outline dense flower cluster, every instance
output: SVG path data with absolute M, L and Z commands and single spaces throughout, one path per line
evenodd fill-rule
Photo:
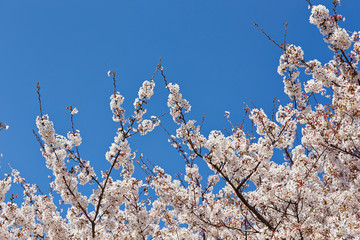
M 179 119 L 182 115 L 183 111 L 188 112 L 192 109 L 188 101 L 182 98 L 182 94 L 179 92 L 180 88 L 178 84 L 174 84 L 170 83 L 166 85 L 170 93 L 169 95 L 167 104 L 170 109 L 170 113 L 176 123 L 180 123 Z
M 318 5 L 313 7 L 311 12 L 310 21 L 311 24 L 317 25 L 320 31 L 325 37 L 326 42 L 330 43 L 334 49 L 347 50 L 351 45 L 351 41 L 348 34 L 346 30 L 338 26 L 337 22 L 343 19 L 342 16 L 335 13 L 333 17 L 329 15 L 329 11 L 326 7 L 322 5 Z
M 134 177 L 136 153 L 131 148 L 129 139 L 136 134 L 146 135 L 160 125 L 160 116 L 143 119 L 146 112 L 145 106 L 154 94 L 155 80 L 144 81 L 134 102 L 134 112 L 127 117 L 122 106 L 124 97 L 114 90 L 110 104 L 114 121 L 119 123 L 114 140 L 105 156 L 109 168 L 98 176 L 88 162 L 79 156 L 78 147 L 82 141 L 79 130 L 74 129 L 65 136 L 58 135 L 48 115 L 41 115 L 35 120 L 41 140 L 41 150 L 47 166 L 53 173 L 52 190 L 57 193 L 68 207 L 65 214 L 60 214 L 52 194 L 44 195 L 33 185 L 27 184 L 16 169 L 0 181 L 0 239 L 212 239 L 360 239 L 360 77 L 357 69 L 360 51 L 360 32 L 355 32 L 351 35 L 337 23 L 344 18 L 337 14 L 330 16 L 329 10 L 324 5 L 312 6 L 310 22 L 318 27 L 335 57 L 324 65 L 317 60 L 307 60 L 301 47 L 290 45 L 285 46 L 279 62 L 278 73 L 283 76 L 284 90 L 291 100 L 288 104 L 278 106 L 271 119 L 263 109 L 252 108 L 248 114 L 257 132 L 249 135 L 242 127 L 234 127 L 230 133 L 214 130 L 206 137 L 201 132 L 201 126 L 194 120 L 187 119 L 186 113 L 192 110 L 189 102 L 183 98 L 178 85 L 167 82 L 160 63 L 156 71 L 160 71 L 169 92 L 168 101 L 169 112 L 176 126 L 176 133 L 168 139 L 184 159 L 186 164 L 184 177 L 174 178 L 158 166 L 150 168 L 144 164 L 143 169 L 148 175 L 144 181 Z M 24 189 L 24 201 L 20 206 L 12 199 L 5 201 L 13 183 L 19 183 Z M 94 188 L 92 194 L 84 195 L 79 189 L 79 185 L 91 184 Z M 212 172 L 205 178 L 197 161 L 204 161 Z M 300 81 L 300 69 L 312 79 Z M 314 96 L 325 99 L 328 104 L 323 104 L 313 100 Z M 275 151 L 281 151 L 285 158 L 281 161 Z M 71 108 L 71 117 L 78 112 L 76 108 Z M 115 86 L 115 72 L 109 71 L 108 75 L 113 77 Z M 230 112 L 226 111 L 224 116 L 230 120 Z M 116 169 L 119 177 L 114 179 Z

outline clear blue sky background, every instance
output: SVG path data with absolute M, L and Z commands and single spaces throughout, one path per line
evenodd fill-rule
M 169 81 L 179 83 L 184 96 L 192 104 L 192 113 L 188 116 L 200 122 L 205 113 L 204 134 L 208 134 L 211 129 L 231 128 L 223 116 L 225 110 L 230 111 L 233 123 L 240 123 L 243 116 L 243 102 L 250 104 L 251 99 L 257 107 L 262 107 L 271 115 L 272 100 L 275 95 L 286 105 L 287 98 L 283 92 L 282 78 L 276 72 L 281 50 L 271 43 L 251 23 L 255 21 L 276 40 L 282 42 L 284 30 L 283 22 L 288 22 L 288 42 L 303 46 L 307 60 L 316 58 L 325 63 L 332 57 L 316 27 L 308 23 L 310 11 L 305 0 L 264 0 L 250 1 L 228 0 L 221 1 L 137 0 L 126 1 L 116 0 L 99 1 L 89 0 L 66 1 L 44 0 L 21 1 L 17 0 L 8 1 L 0 0 L 0 84 L 0 120 L 10 125 L 9 130 L 0 132 L 1 173 L 9 172 L 8 164 L 19 170 L 28 182 L 39 184 L 43 189 L 47 189 L 49 171 L 40 152 L 40 147 L 31 130 L 36 129 L 35 119 L 39 112 L 35 84 L 40 81 L 44 113 L 49 114 L 58 133 L 65 135 L 70 129 L 69 114 L 65 107 L 72 105 L 78 107 L 79 113 L 75 118 L 75 126 L 80 130 L 83 140 L 80 150 L 84 159 L 90 160 L 97 170 L 106 170 L 109 165 L 104 156 L 113 138 L 118 125 L 112 122 L 108 96 L 113 92 L 111 79 L 107 77 L 107 70 L 116 70 L 119 90 L 126 98 L 125 106 L 132 111 L 132 103 L 142 82 L 151 77 L 160 57 Z M 163 167 L 172 173 L 183 172 L 183 161 L 167 141 L 168 137 L 159 127 L 155 132 L 145 137 L 136 138 L 131 143 L 132 148 L 141 152 L 155 164 Z M 344 25 L 350 30 L 358 30 L 360 1 L 343 1 L 339 10 L 346 18 Z M 167 92 L 159 76 L 156 82 L 155 94 L 148 117 L 166 112 Z M 172 131 L 174 125 L 168 119 L 163 123 Z M 329 6 L 330 1 L 313 1 L 325 3 Z M 301 75 L 307 80 L 309 76 Z

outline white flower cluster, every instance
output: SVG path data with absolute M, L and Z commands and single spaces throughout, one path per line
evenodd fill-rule
M 286 72 L 291 71 L 295 71 L 298 69 L 297 66 L 303 66 L 302 60 L 303 62 L 304 58 L 304 53 L 301 47 L 299 46 L 295 46 L 291 44 L 287 46 L 285 51 L 284 52 L 281 56 L 279 61 L 279 65 L 277 70 L 279 75 L 283 75 L 285 71 Z
M 351 45 L 351 43 L 349 35 L 345 29 L 337 27 L 328 38 L 329 43 L 331 43 L 336 49 L 347 50 Z
M 304 60 L 303 56 L 304 54 L 301 48 L 293 45 L 289 45 L 281 56 L 280 59 L 278 69 L 278 73 L 283 76 L 284 88 L 284 92 L 291 98 L 295 97 L 296 99 L 300 99 L 302 95 L 301 86 L 300 82 L 298 81 L 298 77 L 300 73 L 297 68 L 304 66 Z
M 154 93 L 154 90 L 155 84 L 153 80 L 149 81 L 144 81 L 142 86 L 139 90 L 138 95 L 139 99 L 150 99 Z
M 253 120 L 257 130 L 256 130 L 259 135 L 264 136 L 264 140 L 260 143 L 270 146 L 275 147 L 279 149 L 291 148 L 294 141 L 296 132 L 297 124 L 295 119 L 293 118 L 297 111 L 292 108 L 292 104 L 285 107 L 280 106 L 276 115 L 276 120 L 282 125 L 279 125 L 274 122 L 269 120 L 267 116 L 262 109 L 253 109 L 249 117 Z
M 50 120 L 49 122 L 49 117 L 48 115 L 44 115 L 41 117 L 37 117 L 36 122 L 36 124 L 39 130 L 39 133 L 42 137 L 44 142 L 49 145 L 54 145 L 54 147 L 57 147 L 58 145 L 56 142 L 55 135 L 55 131 L 53 127 L 53 124 Z
M 153 116 L 151 120 L 146 119 L 141 122 L 138 126 L 137 131 L 138 131 L 142 134 L 140 135 L 144 135 L 154 130 L 154 128 L 160 124 L 160 120 L 157 118 Z
M 212 130 L 206 138 L 195 120 L 189 120 L 185 113 L 190 111 L 190 104 L 181 97 L 178 84 L 166 84 L 169 91 L 168 106 L 176 127 L 176 134 L 171 136 L 170 141 L 186 162 L 185 174 L 175 179 L 163 169 L 157 166 L 151 170 L 146 166 L 141 166 L 148 177 L 143 181 L 134 177 L 136 152 L 130 148 L 131 137 L 137 134 L 145 135 L 161 123 L 158 116 L 143 120 L 147 102 L 153 94 L 154 82 L 145 80 L 134 103 L 135 113 L 125 120 L 123 105 L 124 98 L 118 93 L 112 96 L 110 104 L 114 119 L 119 125 L 114 140 L 105 156 L 108 168 L 97 177 L 89 162 L 79 158 L 79 146 L 82 141 L 79 130 L 70 131 L 66 137 L 56 134 L 48 115 L 37 117 L 36 122 L 42 140 L 41 151 L 54 178 L 50 185 L 66 205 L 66 216 L 61 215 L 52 194 L 42 195 L 35 185 L 29 185 L 16 169 L 0 181 L 0 239 L 208 239 L 358 239 L 360 235 L 360 170 L 360 81 L 358 67 L 360 34 L 356 31 L 350 39 L 335 23 L 341 18 L 329 16 L 329 11 L 321 5 L 312 7 L 311 23 L 316 24 L 335 50 L 333 59 L 323 65 L 317 60 L 305 61 L 303 52 L 300 47 L 288 45 L 280 59 L 278 71 L 284 78 L 285 92 L 290 98 L 289 104 L 276 106 L 270 119 L 263 109 L 251 109 L 249 117 L 254 127 L 254 132 L 247 133 L 243 125 L 233 127 L 232 131 Z M 23 202 L 19 204 L 16 195 L 10 195 L 12 184 L 20 184 L 23 190 Z M 299 78 L 300 68 L 312 79 L 304 81 L 304 91 L 302 91 Z M 80 185 L 92 184 L 92 193 L 82 195 Z M 331 102 L 320 103 L 322 96 L 326 91 L 331 92 Z M 342 52 L 350 47 L 346 39 L 353 43 L 353 48 L 346 58 Z M 207 165 L 212 172 L 203 171 L 202 167 Z M 225 112 L 225 116 L 229 121 L 230 112 Z M 77 114 L 74 108 L 70 114 Z
M 0 180 L 0 202 L 3 202 L 5 199 L 5 195 L 10 189 L 11 185 L 11 181 L 12 181 L 11 177 L 7 177 L 6 179 L 2 180 Z
M 329 11 L 325 6 L 321 5 L 315 5 L 317 6 L 313 6 L 311 10 L 311 15 L 309 19 L 310 23 L 316 25 L 320 30 L 323 35 L 327 35 L 332 32 L 334 27 L 334 23 L 331 21 L 329 21 Z
M 348 49 L 351 45 L 350 37 L 345 29 L 339 27 L 337 23 L 338 19 L 336 18 L 343 18 L 339 15 L 335 15 L 331 17 L 329 15 L 329 10 L 323 5 L 312 6 L 312 9 L 310 19 L 310 23 L 316 25 L 319 29 L 322 34 L 326 37 L 325 41 L 331 44 L 331 49 L 335 50 L 339 49 L 344 51 Z
M 181 123 L 179 128 L 176 131 L 176 138 L 181 139 L 182 139 L 183 144 L 187 144 L 190 148 L 199 149 L 206 143 L 206 139 L 200 132 L 200 128 L 199 126 L 195 126 L 195 121 L 193 120 L 189 120 L 186 124 L 182 123 Z
M 112 143 L 112 144 L 109 151 L 105 155 L 107 160 L 112 164 L 114 164 L 114 168 L 117 169 L 119 169 L 125 161 L 130 159 L 131 155 L 131 150 L 129 145 L 126 139 L 118 143 Z
M 118 122 L 124 120 L 124 116 L 125 110 L 120 106 L 123 104 L 124 98 L 118 91 L 116 94 L 111 96 L 110 107 L 113 113 L 113 121 Z
M 353 57 L 357 57 L 357 60 L 356 58 L 355 63 L 358 63 L 359 59 L 358 61 L 358 56 L 360 53 L 360 32 L 353 32 L 353 33 L 350 39 L 354 44 L 353 47 L 353 51 L 351 55 Z
M 322 90 L 323 84 L 320 82 L 316 80 L 310 79 L 312 80 L 309 80 L 306 84 L 305 88 L 305 92 L 313 92 L 318 93 Z
M 169 97 L 168 95 L 168 100 L 167 104 L 170 109 L 170 113 L 172 116 L 175 122 L 180 123 L 179 119 L 181 116 L 183 108 L 184 109 L 186 113 L 190 111 L 191 107 L 188 101 L 182 98 L 182 95 L 183 94 L 179 93 L 180 88 L 178 84 L 174 84 L 170 83 L 166 86 L 170 92 Z
M 82 140 L 82 138 L 81 138 L 79 130 L 78 129 L 75 133 L 71 132 L 70 131 L 67 135 L 68 138 L 72 143 L 73 144 L 76 146 L 79 146 L 81 144 Z
M 134 119 L 139 123 L 144 120 L 143 119 L 144 114 L 148 111 L 143 106 L 147 104 L 147 100 L 150 100 L 154 93 L 154 90 L 155 84 L 153 80 L 149 81 L 144 81 L 138 92 L 138 98 L 136 98 L 133 104 L 133 105 L 135 109 L 133 116 Z

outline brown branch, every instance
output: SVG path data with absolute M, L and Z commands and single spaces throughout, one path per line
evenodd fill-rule
M 240 182 L 240 183 L 236 189 L 236 191 L 239 191 L 241 188 L 245 183 L 253 174 L 257 169 L 261 163 L 261 161 L 259 161 L 259 162 L 253 170 L 251 170 L 250 174 Z
M 84 214 L 89 221 L 92 222 L 91 218 L 88 215 L 86 209 L 85 210 L 83 206 L 82 208 L 82 205 L 76 200 L 78 206 Z M 65 176 L 62 177 L 62 178 L 66 187 L 70 193 L 74 198 L 75 200 L 76 198 L 76 197 L 73 191 L 72 191 L 65 178 Z
M 286 41 L 287 33 L 287 29 L 288 23 L 286 22 L 284 23 L 285 27 L 284 34 L 284 38 L 283 45 L 285 51 L 286 45 Z
M 360 155 L 359 155 L 347 150 L 345 150 L 333 144 L 329 144 L 330 147 L 339 151 L 350 155 L 357 158 L 360 158 Z
M 284 44 L 284 46 L 282 46 L 279 44 L 268 35 L 256 22 L 253 22 L 253 26 L 254 24 L 258 29 L 259 30 L 271 41 L 277 46 L 283 50 L 285 50 L 286 49 Z M 286 31 L 287 33 L 287 30 Z
M 272 231 L 276 229 L 256 210 L 255 206 L 251 206 L 249 202 L 247 201 L 243 195 L 231 181 L 222 171 L 222 169 L 215 165 L 210 162 L 210 163 L 217 171 L 222 177 L 233 189 L 237 196 L 246 207 L 264 224 Z M 206 161 L 205 158 L 198 150 L 194 145 L 195 144 L 189 138 L 187 141 L 189 144 L 192 151 L 199 157 Z M 160 60 L 157 69 L 160 69 L 161 73 L 162 76 L 167 89 L 169 90 L 168 85 L 168 83 L 162 68 L 161 65 L 161 58 Z M 178 102 L 175 102 L 177 103 L 180 110 L 180 119 L 185 125 L 187 122 L 184 115 L 182 111 L 183 107 L 180 106 Z M 188 135 L 190 138 L 189 134 L 189 130 Z
M 255 206 L 251 206 L 250 204 L 245 198 L 241 192 L 237 190 L 237 189 L 228 177 L 222 172 L 220 168 L 219 168 L 215 165 L 211 163 L 210 163 L 218 172 L 227 183 L 232 187 L 235 192 L 237 196 L 241 201 L 256 217 L 272 231 L 276 230 L 275 229 L 270 223 L 270 222 L 263 217 L 256 209 Z
M 354 67 L 353 66 L 351 62 L 347 57 L 344 51 L 342 50 L 340 50 L 342 54 L 345 59 L 345 60 L 348 64 L 352 70 L 353 72 L 353 74 L 351 75 L 356 76 L 358 74 Z M 358 80 L 359 85 L 360 84 L 360 80 Z
M 115 72 L 112 72 L 113 77 L 113 81 L 114 93 L 114 97 L 116 94 L 116 83 Z

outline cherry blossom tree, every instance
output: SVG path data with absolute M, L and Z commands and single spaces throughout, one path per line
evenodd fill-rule
M 39 132 L 35 132 L 48 168 L 52 171 L 51 192 L 45 195 L 34 185 L 27 183 L 15 169 L 0 182 L 0 239 L 360 239 L 360 75 L 357 69 L 360 51 L 360 32 L 350 32 L 340 26 L 343 18 L 336 10 L 341 1 L 333 1 L 333 15 L 324 5 L 313 5 L 308 1 L 311 10 L 310 23 L 317 27 L 333 54 L 333 59 L 324 64 L 316 60 L 307 60 L 301 47 L 289 44 L 277 44 L 283 51 L 279 63 L 278 72 L 283 78 L 285 94 L 290 98 L 286 105 L 277 105 L 272 118 L 261 109 L 255 108 L 247 110 L 257 133 L 250 134 L 242 125 L 233 126 L 230 133 L 214 130 L 206 137 L 201 132 L 201 125 L 187 116 L 192 106 L 182 96 L 179 85 L 168 82 L 160 61 L 150 81 L 144 81 L 133 104 L 134 109 L 125 111 L 122 105 L 125 99 L 116 88 L 116 73 L 112 71 L 107 72 L 113 81 L 114 91 L 110 99 L 110 107 L 113 114 L 113 121 L 119 124 L 114 140 L 105 156 L 109 168 L 99 174 L 92 168 L 90 162 L 80 157 L 79 148 L 82 141 L 79 130 L 75 129 L 74 119 L 78 111 L 75 107 L 69 106 L 72 128 L 66 137 L 55 132 L 53 123 L 48 115 L 42 113 L 40 88 L 37 84 L 40 107 L 40 114 L 35 121 Z M 167 173 L 160 167 L 140 161 L 142 168 L 147 175 L 146 179 L 138 179 L 133 176 L 137 160 L 143 158 L 130 148 L 129 139 L 135 135 L 145 135 L 161 125 L 162 115 L 146 118 L 147 106 L 154 93 L 155 83 L 154 78 L 158 73 L 161 77 L 168 93 L 167 103 L 171 117 L 177 129 L 174 134 L 169 133 L 169 141 L 185 161 L 185 175 L 177 179 Z M 23 200 L 20 204 L 15 197 L 8 197 L 11 185 L 17 183 L 23 188 Z M 200 174 L 198 161 L 205 161 L 212 174 L 205 178 Z M 283 152 L 284 159 L 280 164 L 273 161 L 275 149 Z M 81 185 L 94 190 L 88 195 L 81 192 Z M 65 207 L 55 203 L 55 194 L 59 195 Z M 1 123 L 0 130 L 7 129 L 7 125 Z M 224 116 L 230 120 L 230 113 L 226 112 Z M 306 74 L 300 79 L 301 70 Z

